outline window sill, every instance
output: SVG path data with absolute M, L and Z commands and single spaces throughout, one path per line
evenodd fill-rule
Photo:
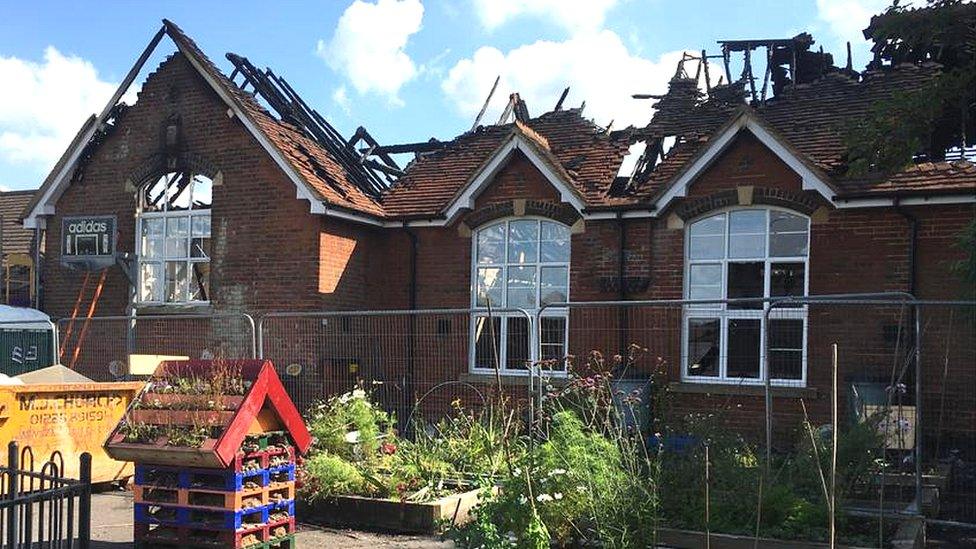
M 189 314 L 198 315 L 209 315 L 214 313 L 213 305 L 209 304 L 198 303 L 192 304 L 184 304 L 172 303 L 170 304 L 136 304 L 135 309 L 137 316 L 142 315 L 185 315 Z
M 683 382 L 673 382 L 668 384 L 668 391 L 673 393 L 694 394 L 732 395 L 741 396 L 765 396 L 765 385 L 759 385 Z M 817 388 L 778 386 L 773 385 L 771 388 L 772 396 L 782 398 L 797 398 L 814 399 L 818 397 L 818 392 Z
M 491 384 L 497 383 L 496 375 L 492 373 L 475 373 L 467 372 L 460 375 L 459 381 L 478 385 Z M 530 382 L 530 375 L 504 374 L 500 376 L 502 385 L 511 386 L 520 386 L 527 387 Z M 563 375 L 561 376 L 554 376 L 545 378 L 546 383 L 553 386 L 558 387 L 566 385 L 568 381 L 568 377 Z

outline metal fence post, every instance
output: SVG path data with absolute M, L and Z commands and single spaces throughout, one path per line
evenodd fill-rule
M 8 454 L 7 465 L 8 471 L 7 480 L 7 489 L 9 497 L 12 503 L 8 509 L 7 518 L 7 547 L 14 548 L 18 547 L 18 515 L 17 498 L 19 490 L 19 453 L 18 446 L 16 441 L 10 441 L 8 445 Z
M 79 549 L 89 549 L 90 543 L 91 515 L 91 463 L 92 457 L 90 453 L 85 452 L 80 455 L 80 475 L 79 479 L 80 485 L 78 517 L 79 521 L 78 527 Z
M 923 397 L 922 386 L 922 336 L 921 307 L 917 302 L 914 306 L 915 312 L 915 405 L 915 494 L 918 514 L 922 514 L 922 499 L 923 495 L 922 474 L 922 461 L 923 457 L 922 450 L 923 439 L 922 416 L 922 401 Z

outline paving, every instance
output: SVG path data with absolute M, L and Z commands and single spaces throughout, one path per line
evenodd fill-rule
M 298 548 L 325 548 L 360 549 L 382 547 L 406 549 L 454 549 L 454 544 L 425 536 L 383 535 L 350 530 L 330 529 L 301 525 L 296 538 Z M 132 546 L 133 516 L 132 496 L 130 492 L 104 492 L 92 496 L 92 549 L 119 549 Z

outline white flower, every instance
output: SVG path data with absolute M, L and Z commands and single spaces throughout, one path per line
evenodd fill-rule
M 561 493 L 555 493 L 554 495 L 554 499 L 556 500 L 560 500 L 563 498 L 563 494 Z
M 516 476 L 520 476 L 522 472 L 520 468 L 516 467 L 513 471 L 513 474 Z
M 366 397 L 366 392 L 362 389 L 356 389 L 352 391 L 352 398 L 357 399 L 365 399 Z
M 568 472 L 564 469 L 559 468 L 555 469 L 549 473 L 549 476 L 554 476 L 563 475 L 567 473 Z
M 344 438 L 347 443 L 354 444 L 358 443 L 360 439 L 360 431 L 351 431 L 347 432 Z
M 541 494 L 536 497 L 536 500 L 541 503 L 544 502 L 553 501 L 554 497 L 548 494 Z
M 524 494 L 519 496 L 518 502 L 520 505 L 524 505 L 528 503 L 528 500 Z

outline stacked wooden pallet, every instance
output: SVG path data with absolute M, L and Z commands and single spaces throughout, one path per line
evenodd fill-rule
M 255 451 L 253 438 L 246 445 L 252 450 L 242 449 L 231 465 L 224 469 L 198 468 L 137 464 L 134 481 L 135 513 L 135 547 L 218 547 L 260 549 L 282 549 L 294 547 L 295 517 L 295 449 L 289 445 L 269 443 L 278 433 L 270 433 L 257 439 L 259 448 Z

